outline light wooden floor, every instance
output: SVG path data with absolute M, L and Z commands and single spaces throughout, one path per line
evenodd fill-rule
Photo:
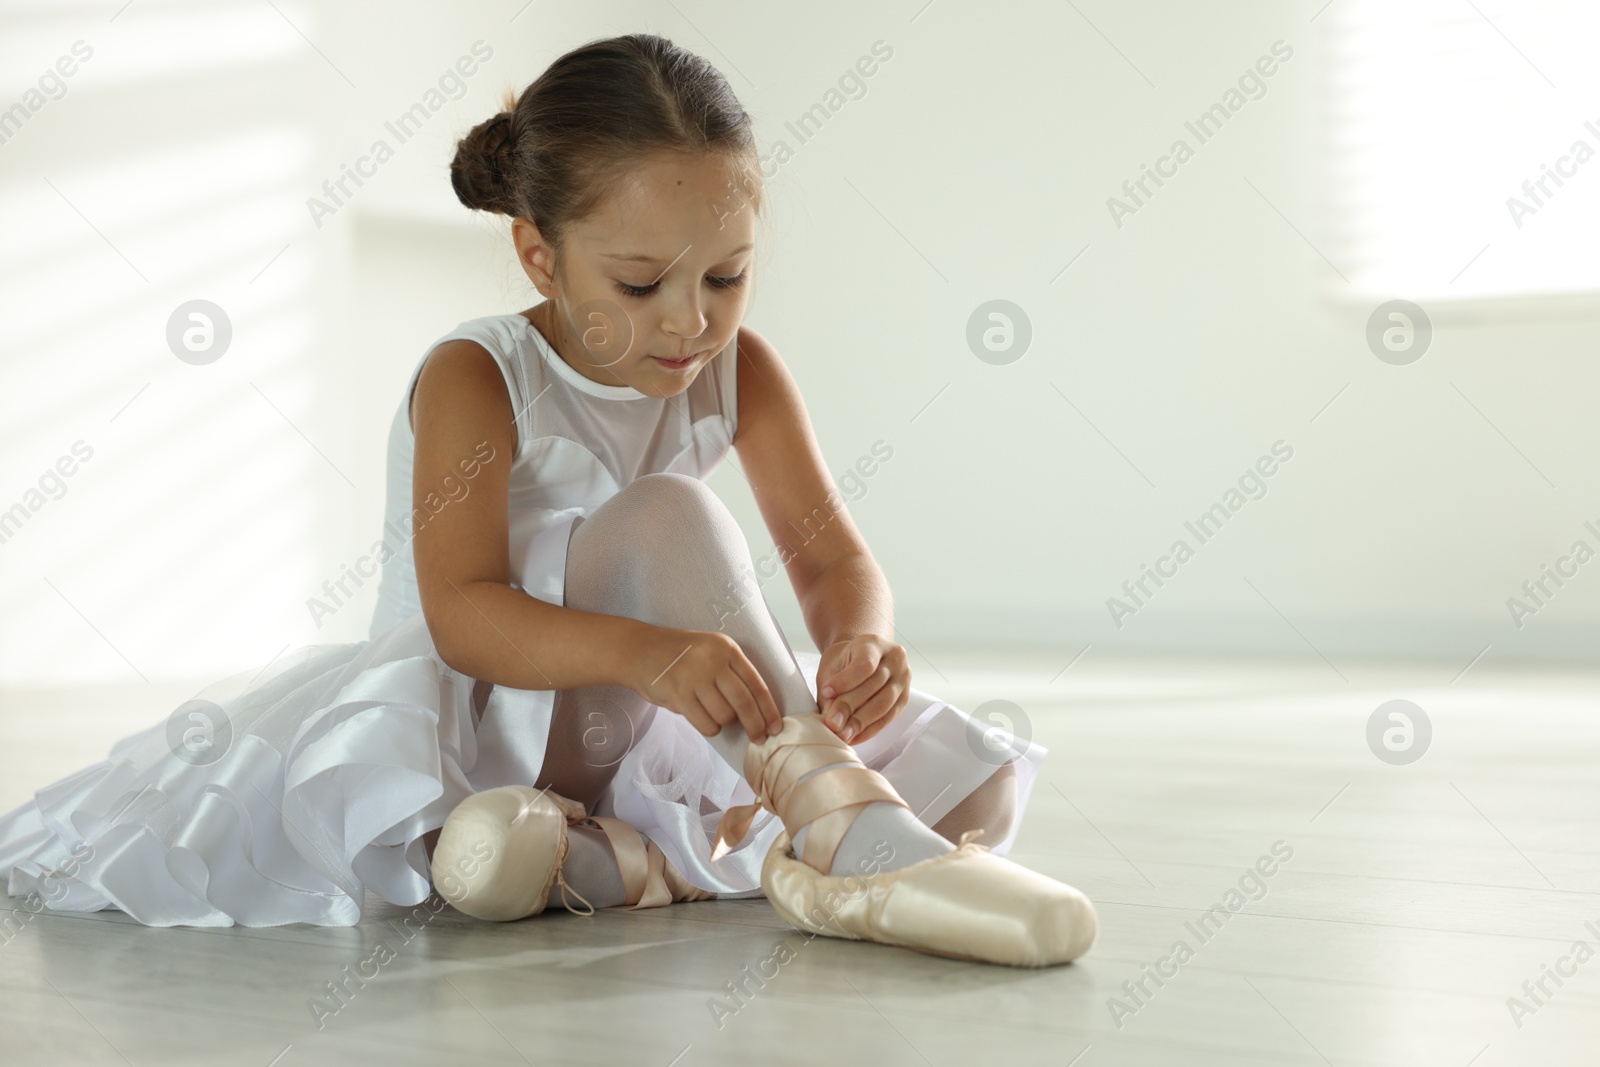
M 1099 905 L 1101 940 L 1079 964 L 1035 973 L 802 936 L 788 929 L 762 900 L 689 904 L 640 913 L 577 918 L 560 911 L 514 925 L 477 924 L 445 909 L 406 938 L 388 923 L 404 910 L 376 904 L 360 928 L 144 929 L 118 913 L 36 916 L 0 948 L 0 1062 L 7 1064 L 523 1064 L 668 1065 L 788 1063 L 1122 1065 L 1322 1064 L 1487 1067 L 1600 1063 L 1600 955 L 1583 963 L 1517 1024 L 1506 1003 L 1583 941 L 1600 953 L 1600 673 L 1508 672 L 1480 663 L 1452 684 L 1460 664 L 1358 665 L 1296 664 L 1113 660 L 1090 654 L 1051 684 L 1064 662 L 975 660 L 949 655 L 917 666 L 917 684 L 970 710 L 994 697 L 1016 701 L 1051 752 L 1013 858 L 1082 887 Z M 11 807 L 47 781 L 101 756 L 112 738 L 165 714 L 146 689 L 119 706 L 149 705 L 140 716 L 10 695 L 1 723 L 0 806 Z M 1435 731 L 1428 755 L 1408 767 L 1384 764 L 1366 747 L 1366 718 L 1381 701 L 1411 699 L 1428 711 Z M 1294 855 L 1204 943 L 1188 928 L 1280 840 Z M 394 957 L 319 1029 L 307 1002 L 386 942 Z M 794 957 L 719 1027 L 708 1005 L 787 939 Z M 1194 955 L 1137 1004 L 1122 990 L 1181 939 Z M 1114 1019 L 1111 997 L 1138 1009 Z

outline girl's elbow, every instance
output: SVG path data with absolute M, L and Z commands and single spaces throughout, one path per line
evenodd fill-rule
M 453 670 L 472 677 L 470 658 L 465 655 L 467 643 L 457 639 L 461 629 L 458 612 L 446 608 L 424 595 L 422 600 L 424 620 L 435 651 L 440 661 Z

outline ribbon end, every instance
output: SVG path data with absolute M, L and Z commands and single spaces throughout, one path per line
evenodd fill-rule
M 744 838 L 759 808 L 759 804 L 748 804 L 727 809 L 717 825 L 711 857 L 711 862 L 717 862 L 732 851 L 737 842 Z

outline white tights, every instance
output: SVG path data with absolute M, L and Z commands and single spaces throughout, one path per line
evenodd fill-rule
M 658 626 L 724 632 L 734 639 L 766 682 L 782 715 L 816 712 L 817 706 L 787 641 L 757 588 L 748 546 L 736 521 L 705 483 L 680 474 L 648 474 L 637 479 L 576 524 L 568 541 L 564 603 L 579 610 L 630 617 Z M 632 690 L 618 685 L 558 690 L 538 788 L 548 787 L 593 809 L 632 740 L 644 734 L 656 709 Z M 1008 832 L 1015 808 L 1014 770 L 1008 763 L 930 829 L 901 806 L 878 801 L 864 808 L 840 844 L 832 869 L 841 871 L 883 839 L 894 845 L 894 859 L 885 866 L 899 867 L 949 851 L 961 832 L 976 825 L 986 828 L 985 840 L 998 840 Z M 599 908 L 623 902 L 622 888 L 605 834 L 592 828 L 574 827 L 564 877 Z M 736 721 L 707 741 L 740 774 L 749 738 Z

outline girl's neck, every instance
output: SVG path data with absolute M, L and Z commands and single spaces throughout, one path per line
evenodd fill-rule
M 614 386 L 629 384 L 607 370 L 590 366 L 587 360 L 571 358 L 568 353 L 575 341 L 570 341 L 558 325 L 558 316 L 554 315 L 554 303 L 550 299 L 520 313 L 541 333 L 560 359 L 580 375 L 603 385 Z

